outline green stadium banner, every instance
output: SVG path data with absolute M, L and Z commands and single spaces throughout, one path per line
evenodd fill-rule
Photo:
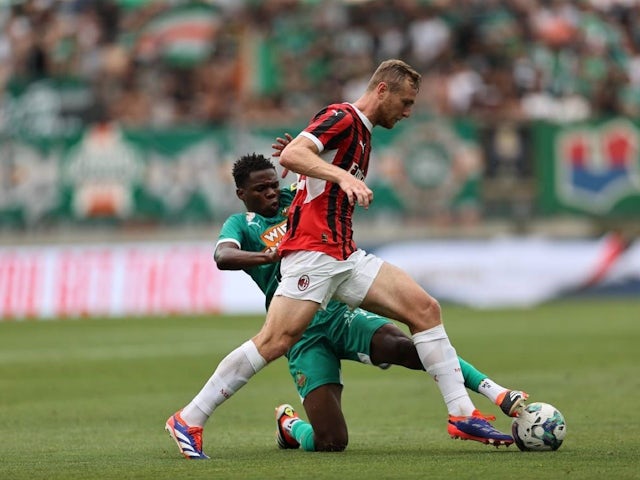
M 74 77 L 38 78 L 37 79 L 13 78 L 8 82 L 6 89 L 0 97 L 0 117 L 4 117 L 3 130 L 0 130 L 0 139 L 6 136 L 18 135 L 22 138 L 39 138 L 43 144 L 49 139 L 72 136 L 85 128 L 86 124 L 92 121 L 98 113 L 96 100 L 90 83 L 85 79 Z
M 286 132 L 296 133 L 303 127 L 278 127 L 241 131 L 231 128 L 188 127 L 168 130 L 126 129 L 116 124 L 97 124 L 56 132 L 52 135 L 20 129 L 0 138 L 0 228 L 21 228 L 70 224 L 109 225 L 198 224 L 221 221 L 240 207 L 231 173 L 233 162 L 244 153 L 260 152 L 269 155 L 274 138 Z M 358 213 L 362 217 L 423 218 L 479 204 L 478 185 L 481 169 L 480 149 L 475 142 L 473 129 L 442 120 L 411 120 L 392 132 L 381 129 L 367 179 L 376 196 L 371 209 Z M 291 173 L 282 183 L 293 182 L 295 178 Z
M 144 58 L 149 59 L 158 57 L 170 65 L 176 67 L 190 68 L 206 60 L 215 48 L 216 37 L 222 21 L 220 9 L 215 5 L 211 3 L 196 1 L 188 1 L 161 11 L 143 26 L 136 47 L 139 54 Z
M 541 212 L 548 215 L 568 213 L 584 214 L 598 218 L 640 218 L 640 123 L 626 118 L 612 118 L 562 126 L 546 123 L 538 123 L 533 127 L 538 173 L 538 201 Z

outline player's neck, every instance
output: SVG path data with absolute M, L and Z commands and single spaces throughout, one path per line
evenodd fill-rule
M 377 126 L 376 105 L 377 103 L 375 97 L 370 94 L 366 93 L 355 102 L 351 104 L 358 109 L 362 114 L 366 116 L 373 126 Z

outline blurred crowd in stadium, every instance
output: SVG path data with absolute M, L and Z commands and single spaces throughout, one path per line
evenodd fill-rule
M 636 0 L 377 0 L 366 1 L 313 0 L 222 0 L 210 2 L 127 0 L 29 0 L 6 2 L 0 8 L 0 94 L 16 79 L 25 80 L 55 76 L 89 79 L 97 100 L 95 115 L 100 119 L 113 119 L 130 126 L 166 126 L 192 124 L 264 124 L 309 118 L 321 105 L 338 100 L 354 100 L 380 59 L 401 56 L 424 74 L 419 107 L 435 114 L 524 119 L 547 118 L 561 121 L 620 114 L 636 117 L 640 112 L 640 3 Z

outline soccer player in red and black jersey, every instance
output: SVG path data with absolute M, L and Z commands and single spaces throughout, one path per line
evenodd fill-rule
M 392 59 L 381 63 L 372 76 L 363 95 L 352 104 L 345 103 L 331 105 L 318 114 L 309 126 L 281 151 L 280 164 L 299 175 L 297 193 L 290 209 L 287 232 L 279 245 L 281 280 L 269 307 L 264 325 L 258 334 L 235 349 L 222 360 L 206 384 L 188 405 L 168 419 L 166 427 L 186 458 L 207 458 L 202 449 L 202 427 L 217 407 L 231 396 L 268 363 L 284 355 L 300 338 L 318 310 L 325 307 L 332 298 L 406 324 L 425 370 L 437 383 L 449 413 L 448 432 L 452 437 L 499 445 L 514 443 L 512 437 L 497 430 L 475 408 L 465 388 L 459 360 L 442 323 L 440 305 L 404 271 L 358 248 L 353 241 L 352 216 L 356 204 L 367 209 L 374 195 L 364 181 L 369 163 L 371 132 L 376 125 L 391 129 L 398 121 L 410 116 L 420 85 L 421 75 L 403 61 Z M 282 431 L 290 430 L 295 419 L 285 413 L 279 418 Z
M 286 240 L 281 243 L 280 250 L 281 255 L 298 250 L 309 250 L 320 251 L 339 259 L 346 259 L 356 250 L 352 229 L 353 201 L 339 184 L 309 175 L 301 175 L 298 182 L 298 193 L 290 209 L 289 228 Z M 306 148 L 317 150 L 322 161 L 338 167 L 357 179 L 363 181 L 367 174 L 371 145 L 371 132 L 373 125 L 357 108 L 348 103 L 329 105 L 316 115 L 312 123 L 301 133 L 298 141 L 306 144 L 301 153 L 307 154 Z

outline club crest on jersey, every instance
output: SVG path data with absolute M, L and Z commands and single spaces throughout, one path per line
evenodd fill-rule
M 303 275 L 299 277 L 297 286 L 300 291 L 303 291 L 307 289 L 309 285 L 310 281 L 308 275 Z
M 595 213 L 606 213 L 622 198 L 630 194 L 640 193 L 640 160 L 638 156 L 639 137 L 638 130 L 629 120 L 617 119 L 597 127 L 584 126 L 568 130 L 559 134 L 556 141 L 556 171 L 557 193 L 561 200 L 572 206 Z

